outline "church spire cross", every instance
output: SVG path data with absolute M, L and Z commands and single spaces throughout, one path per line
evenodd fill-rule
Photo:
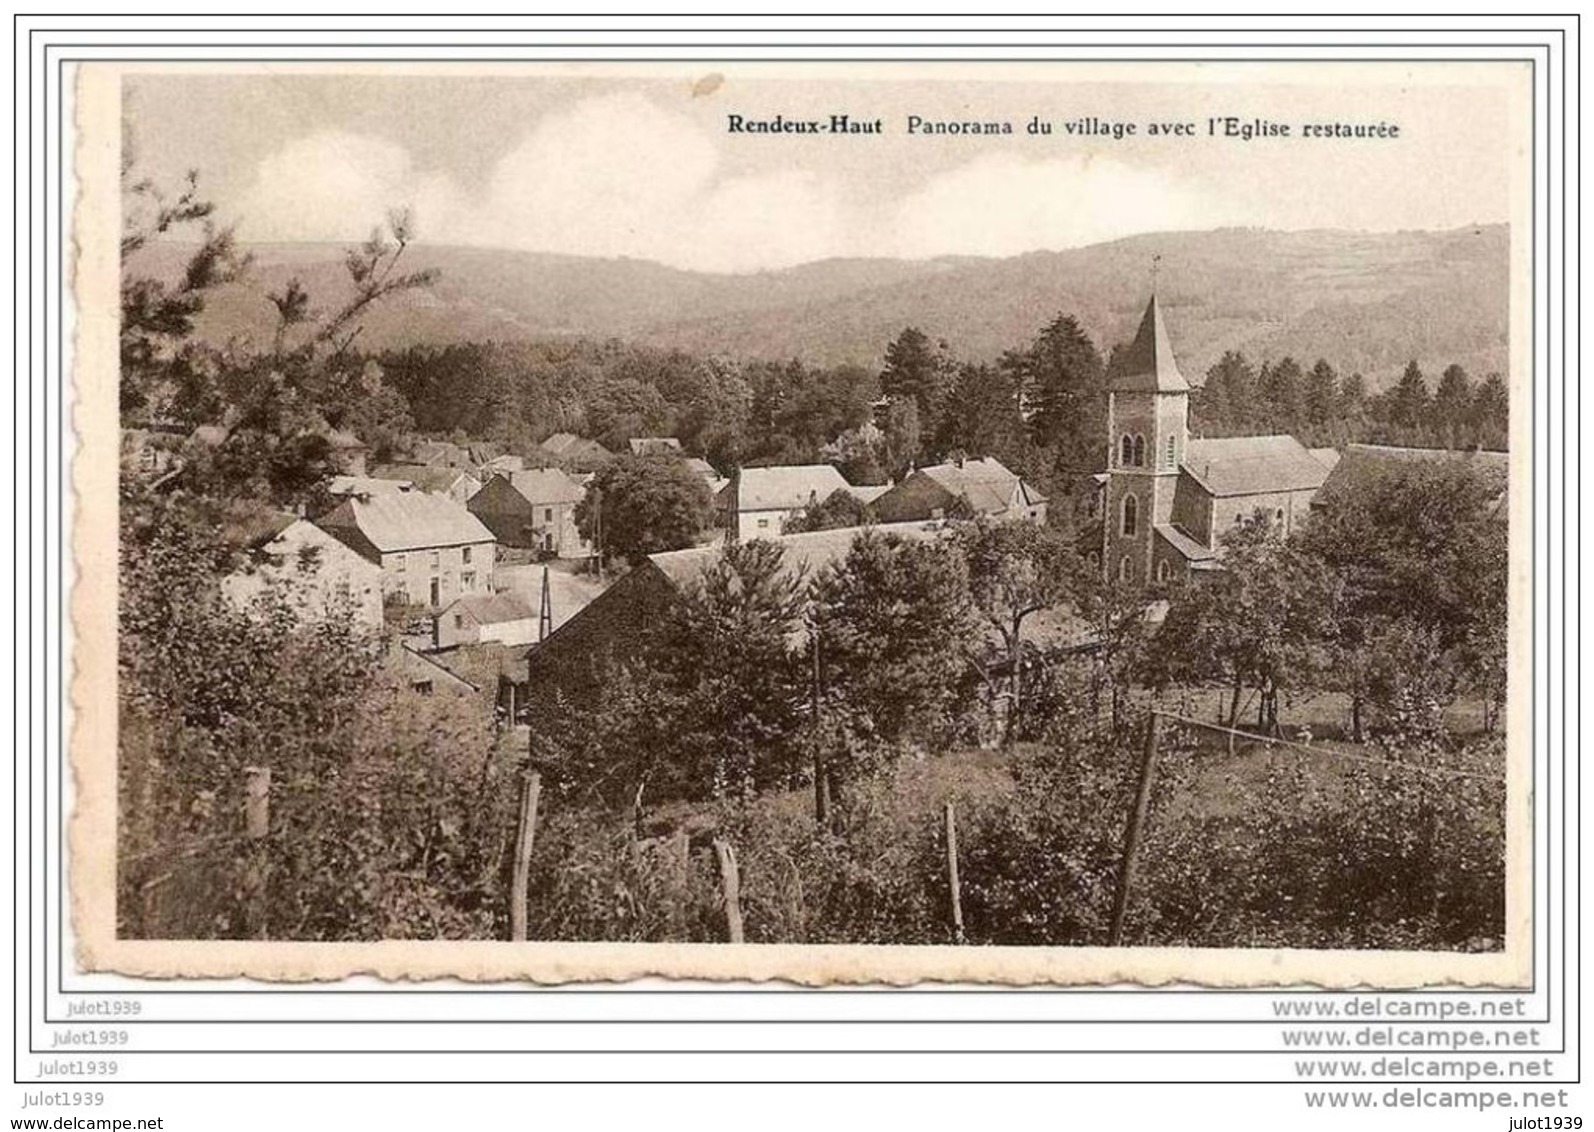
M 1161 254 L 1154 254 L 1151 259 L 1150 270 L 1150 291 L 1154 297 L 1156 292 L 1161 259 Z

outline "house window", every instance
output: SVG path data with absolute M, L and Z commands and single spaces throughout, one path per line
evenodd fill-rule
M 1145 467 L 1146 453 L 1145 439 L 1143 435 L 1138 435 L 1134 438 L 1133 447 L 1133 461 L 1135 467 Z
M 465 619 L 463 614 L 454 614 L 454 628 L 457 630 L 463 630 L 465 627 Z
M 545 508 L 545 522 L 553 522 L 553 508 Z
M 415 680 L 411 686 L 414 691 L 423 695 L 430 695 L 433 690 L 433 682 L 429 679 Z
M 1167 437 L 1166 444 L 1166 452 L 1165 459 L 1166 465 L 1170 468 L 1175 467 L 1176 455 L 1176 443 L 1175 436 L 1171 434 Z
M 1119 581 L 1124 582 L 1131 580 L 1132 572 L 1132 561 L 1130 556 L 1126 555 L 1121 558 L 1119 568 Z
M 1164 583 L 1168 581 L 1169 575 L 1169 562 L 1165 559 L 1158 560 L 1156 571 L 1156 580 L 1160 583 Z
M 463 571 L 461 575 L 461 585 L 464 590 L 471 591 L 475 590 L 476 576 L 475 571 Z
M 765 518 L 761 518 L 757 520 L 757 527 L 760 529 L 768 529 L 769 525 L 769 519 Z
M 399 554 L 394 557 L 394 568 L 396 573 L 404 573 L 406 570 L 406 555 Z
M 472 560 L 472 547 L 468 546 L 462 547 L 462 563 L 469 564 Z
M 433 569 L 439 568 L 441 560 L 440 551 L 436 550 L 431 551 L 430 564 Z
M 1276 511 L 1275 520 L 1280 526 L 1283 526 L 1285 521 L 1285 511 L 1281 508 Z
M 1125 537 L 1135 537 L 1138 527 L 1138 500 L 1133 494 L 1126 496 L 1122 505 L 1121 528 L 1121 534 Z
M 1121 438 L 1119 466 L 1131 466 L 1133 459 L 1133 440 L 1127 433 Z

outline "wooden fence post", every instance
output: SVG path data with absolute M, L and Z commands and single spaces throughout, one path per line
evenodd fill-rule
M 725 902 L 728 937 L 731 943 L 744 943 L 743 925 L 739 897 L 739 877 L 737 860 L 734 847 L 724 839 L 715 839 L 714 848 L 718 859 Z
M 271 776 L 270 767 L 245 767 L 245 832 L 248 845 L 248 860 L 245 868 L 246 914 L 248 932 L 253 938 L 266 939 L 268 934 L 265 840 L 269 833 Z
M 1122 944 L 1126 915 L 1132 891 L 1134 874 L 1153 787 L 1158 753 L 1160 715 L 1152 710 L 1148 717 L 1136 802 L 1127 826 L 1110 931 L 1109 946 L 1118 946 Z
M 517 942 L 526 940 L 528 917 L 527 906 L 530 862 L 534 841 L 537 812 L 540 795 L 540 774 L 531 770 L 526 779 L 518 826 L 510 905 L 511 927 L 511 940 Z
M 814 783 L 814 805 L 816 826 L 822 830 L 828 828 L 830 807 L 829 772 L 824 750 L 822 703 L 821 641 L 817 621 L 810 621 L 811 657 L 810 722 L 813 745 L 812 760 Z
M 954 804 L 947 800 L 944 811 L 945 824 L 947 868 L 950 892 L 951 910 L 955 942 L 962 945 L 965 941 L 965 933 L 961 900 L 956 823 Z

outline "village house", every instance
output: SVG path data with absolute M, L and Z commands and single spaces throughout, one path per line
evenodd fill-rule
M 560 468 L 541 468 L 496 475 L 469 500 L 469 508 L 492 532 L 501 544 L 512 547 L 529 548 L 560 558 L 587 557 L 593 552 L 590 542 L 582 537 L 575 520 L 575 509 L 584 496 L 584 488 Z
M 377 465 L 372 471 L 371 478 L 407 484 L 419 490 L 447 498 L 463 506 L 481 488 L 481 482 L 470 469 L 445 465 L 431 465 L 407 463 Z
M 651 554 L 527 653 L 525 675 L 533 703 L 550 703 L 556 693 L 576 698 L 600 694 L 602 675 L 608 662 L 637 656 L 649 631 L 658 625 L 679 600 L 724 554 L 723 544 Z M 812 577 L 845 557 L 856 538 L 865 531 L 911 539 L 936 538 L 946 529 L 940 524 L 911 523 L 868 527 L 843 528 L 771 538 L 784 552 L 781 568 L 783 575 Z M 791 646 L 800 647 L 804 633 L 800 622 L 791 625 Z
M 320 431 L 331 447 L 333 464 L 343 474 L 358 476 L 366 475 L 370 448 L 354 434 L 346 430 L 327 428 Z
M 553 461 L 564 467 L 585 471 L 589 471 L 612 461 L 615 456 L 598 442 L 566 432 L 552 434 L 537 446 Z
M 460 597 L 491 592 L 496 547 L 491 531 L 466 509 L 446 498 L 419 491 L 401 491 L 350 497 L 317 521 L 317 525 L 381 568 L 385 599 L 438 609 Z
M 157 477 L 173 469 L 177 464 L 178 453 L 186 437 L 186 431 L 171 425 L 150 424 L 143 427 L 130 427 L 121 429 L 119 455 L 120 469 L 124 474 L 152 478 Z
M 327 493 L 336 498 L 379 493 L 396 492 L 413 489 L 414 485 L 408 481 L 365 476 L 336 475 L 330 478 L 327 484 Z
M 484 484 L 495 474 L 524 471 L 526 467 L 524 458 L 518 455 L 508 454 L 501 454 L 492 457 L 483 462 L 477 470 L 477 479 Z
M 437 649 L 492 643 L 507 645 L 529 644 L 536 639 L 538 631 L 538 615 L 529 605 L 517 597 L 507 594 L 486 594 L 459 598 L 433 617 L 433 647 Z
M 1350 444 L 1340 453 L 1326 481 L 1311 502 L 1313 512 L 1325 511 L 1339 505 L 1354 506 L 1358 495 L 1376 479 L 1442 463 L 1451 466 L 1465 466 L 1476 472 L 1494 493 L 1493 514 L 1504 519 L 1507 509 L 1509 454 L 1501 451 L 1428 449 L 1361 444 Z
M 707 461 L 699 457 L 685 457 L 684 462 L 688 469 L 700 476 L 708 487 L 711 495 L 717 495 L 730 482 L 720 475 L 714 467 Z
M 290 609 L 306 622 L 351 619 L 356 626 L 377 634 L 383 627 L 382 568 L 311 522 L 288 514 L 271 514 L 251 523 L 252 530 L 237 539 L 248 553 L 249 565 L 221 580 L 222 592 L 236 608 L 246 608 L 269 589 L 279 594 Z
M 927 520 L 954 516 L 961 512 L 967 517 L 982 516 L 996 521 L 1023 520 L 1044 524 L 1048 499 L 995 458 L 963 459 L 917 469 L 872 502 L 871 512 L 883 523 Z
M 414 447 L 410 463 L 436 468 L 455 469 L 469 469 L 477 465 L 468 446 L 448 441 L 424 441 Z
M 683 451 L 678 437 L 641 437 L 628 440 L 629 448 L 632 454 L 641 456 L 678 455 Z
M 402 643 L 394 643 L 383 656 L 383 666 L 392 677 L 413 691 L 426 695 L 442 692 L 463 695 L 479 695 L 483 690 L 436 660 Z
M 728 481 L 715 498 L 722 524 L 731 537 L 746 540 L 780 536 L 786 521 L 809 507 L 825 500 L 839 489 L 867 502 L 872 493 L 853 487 L 832 464 L 802 465 L 743 468 Z

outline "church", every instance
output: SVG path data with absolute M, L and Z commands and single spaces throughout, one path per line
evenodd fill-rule
M 1333 449 L 1310 450 L 1289 435 L 1200 439 L 1188 435 L 1189 385 L 1178 367 L 1158 300 L 1153 293 L 1133 342 L 1120 357 L 1107 387 L 1108 470 L 1103 476 L 1101 569 L 1125 583 L 1164 583 L 1216 567 L 1223 533 L 1259 511 L 1287 535 L 1307 517 L 1312 500 L 1333 470 L 1339 454 Z

